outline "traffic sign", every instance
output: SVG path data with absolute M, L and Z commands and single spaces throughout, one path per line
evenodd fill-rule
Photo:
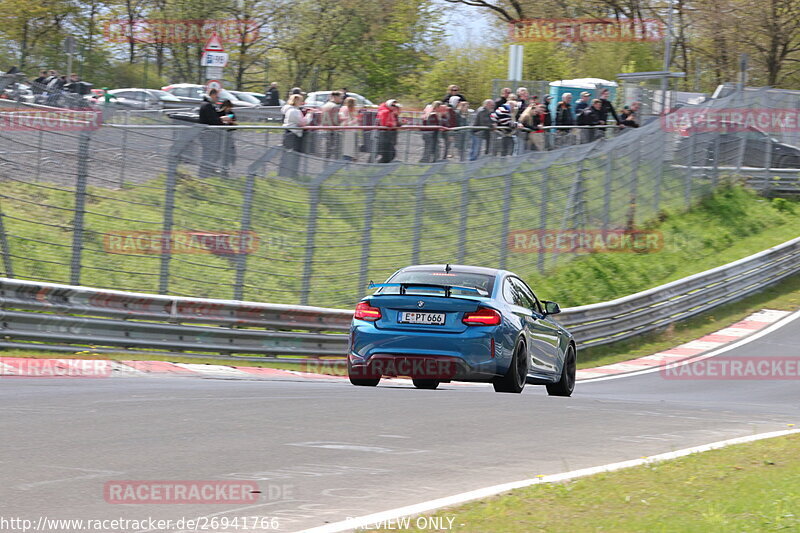
M 213 32 L 209 38 L 206 42 L 204 47 L 204 51 L 209 52 L 224 52 L 221 40 L 216 32 Z
M 223 71 L 223 67 L 205 67 L 205 80 L 218 80 L 224 78 Z
M 222 83 L 218 80 L 209 80 L 206 85 L 206 92 L 210 91 L 211 89 L 222 90 L 223 88 Z
M 228 60 L 228 54 L 224 52 L 203 52 L 201 59 L 201 66 L 212 67 L 223 67 L 227 66 Z

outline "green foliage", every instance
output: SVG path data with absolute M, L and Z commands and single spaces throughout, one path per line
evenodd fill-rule
M 419 102 L 429 102 L 441 98 L 449 84 L 458 84 L 462 92 L 471 103 L 472 107 L 478 107 L 483 99 L 490 98 L 492 88 L 491 79 L 505 77 L 505 53 L 502 49 L 495 47 L 475 45 L 469 45 L 460 47 L 442 47 L 436 55 L 440 59 L 428 71 L 416 79 L 416 86 L 417 90 L 410 95 Z M 411 80 L 407 80 L 406 85 L 411 85 Z

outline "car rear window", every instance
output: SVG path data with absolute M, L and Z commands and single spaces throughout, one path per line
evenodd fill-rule
M 474 288 L 486 292 L 480 296 L 491 295 L 495 280 L 495 276 L 484 274 L 452 271 L 448 272 L 431 270 L 427 271 L 414 270 L 397 272 L 387 283 L 412 283 L 454 286 Z M 421 294 L 442 294 L 444 289 L 416 287 L 407 289 L 406 293 Z M 399 294 L 400 287 L 386 287 L 381 289 L 375 294 Z M 467 295 L 472 296 L 478 296 L 475 292 L 453 289 L 450 294 L 461 296 Z

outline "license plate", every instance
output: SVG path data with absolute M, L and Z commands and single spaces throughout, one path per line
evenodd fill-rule
M 433 325 L 445 325 L 445 313 L 414 312 L 400 312 L 399 317 L 399 322 L 402 323 L 416 324 Z

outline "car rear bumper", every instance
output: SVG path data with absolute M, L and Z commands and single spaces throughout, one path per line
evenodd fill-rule
M 385 376 L 405 376 L 445 380 L 452 379 L 457 380 L 484 379 L 504 374 L 505 370 L 498 368 L 498 356 L 501 349 L 501 343 L 495 327 L 481 327 L 471 328 L 462 333 L 409 332 L 378 329 L 371 325 L 353 327 L 351 348 L 349 352 L 349 364 L 352 372 L 362 372 L 370 377 Z

